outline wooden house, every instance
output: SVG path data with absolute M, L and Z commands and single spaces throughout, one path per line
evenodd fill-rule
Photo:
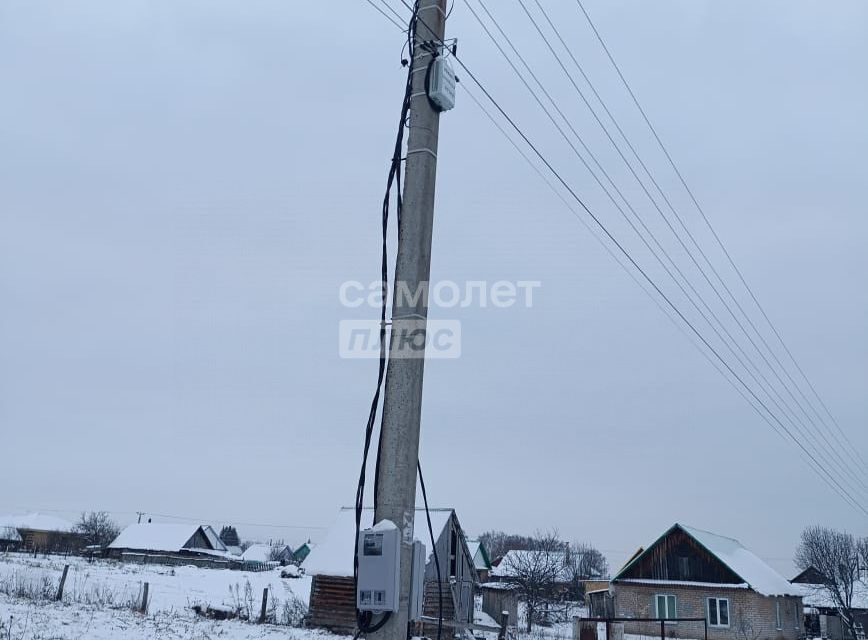
M 0 552 L 11 551 L 16 551 L 21 547 L 22 539 L 16 528 L 11 526 L 2 525 L 0 528 Z
M 23 515 L 16 515 L 0 517 L 0 528 L 16 530 L 20 539 L 18 543 L 19 548 L 25 550 L 46 553 L 58 553 L 75 552 L 84 548 L 87 543 L 83 535 L 76 532 L 73 524 L 65 519 L 39 513 L 30 513 Z
M 665 632 L 668 637 L 702 637 L 704 623 L 674 620 L 680 618 L 704 618 L 707 622 L 709 640 L 796 640 L 803 635 L 802 594 L 763 561 L 734 539 L 676 524 L 622 568 L 612 581 L 615 615 L 619 617 L 668 619 Z M 625 624 L 625 632 L 640 635 L 659 635 L 660 622 Z
M 153 523 L 129 524 L 107 548 L 107 553 L 109 557 L 129 562 L 167 564 L 193 564 L 201 566 L 216 567 L 229 566 L 227 548 L 212 527 L 207 525 L 164 523 Z
M 454 509 L 431 509 L 430 513 L 440 568 L 441 579 L 438 590 L 437 571 L 429 537 L 425 509 L 417 509 L 415 516 L 415 537 L 426 545 L 428 556 L 425 571 L 425 588 L 423 598 L 423 615 L 435 618 L 439 616 L 441 592 L 443 597 L 443 617 L 447 624 L 472 622 L 476 573 L 471 553 Z M 355 511 L 351 508 L 343 508 L 323 543 L 314 547 L 304 565 L 306 574 L 312 576 L 308 621 L 310 625 L 329 629 L 338 633 L 352 633 L 356 627 L 356 617 L 353 566 L 355 538 Z M 364 509 L 362 527 L 370 527 L 373 520 L 373 509 Z M 430 626 L 423 631 L 431 632 Z

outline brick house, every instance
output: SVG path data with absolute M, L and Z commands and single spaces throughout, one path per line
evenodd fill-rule
M 736 540 L 679 524 L 675 524 L 650 546 L 632 558 L 612 580 L 615 616 L 637 618 L 704 618 L 708 621 L 708 640 L 796 640 L 803 636 L 803 607 L 801 592 Z M 666 636 L 682 638 L 703 638 L 704 623 L 672 621 L 665 624 Z M 628 623 L 624 626 L 627 633 L 660 636 L 660 623 Z

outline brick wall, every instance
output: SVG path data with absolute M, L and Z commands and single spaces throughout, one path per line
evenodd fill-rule
M 656 617 L 654 599 L 657 594 L 675 595 L 677 599 L 677 617 L 707 618 L 707 598 L 725 598 L 729 600 L 730 622 L 729 627 L 708 627 L 708 640 L 797 640 L 803 633 L 803 615 L 801 597 L 767 597 L 745 588 L 728 588 L 661 585 L 643 585 L 617 582 L 615 586 L 615 617 Z M 704 630 L 703 623 L 681 622 L 665 625 L 667 637 L 703 639 Z M 660 623 L 626 623 L 624 632 L 660 638 Z M 780 603 L 781 629 L 776 628 L 776 603 Z

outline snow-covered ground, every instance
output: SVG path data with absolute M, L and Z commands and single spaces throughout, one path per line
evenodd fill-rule
M 191 608 L 195 605 L 233 610 L 256 619 L 260 610 L 263 588 L 269 588 L 269 616 L 276 621 L 298 621 L 306 606 L 310 585 L 310 578 L 281 579 L 279 570 L 257 572 L 205 569 L 189 566 L 136 565 L 105 561 L 88 562 L 83 558 L 53 556 L 36 558 L 21 554 L 0 555 L 0 640 L 96 639 L 138 640 L 148 638 L 223 638 L 230 640 L 245 638 L 294 638 L 298 640 L 333 640 L 337 637 L 324 632 L 277 625 L 257 625 L 241 621 L 215 621 L 196 615 Z M 52 602 L 65 564 L 70 566 L 62 603 Z M 142 584 L 149 583 L 148 613 L 144 616 L 132 611 L 141 600 Z

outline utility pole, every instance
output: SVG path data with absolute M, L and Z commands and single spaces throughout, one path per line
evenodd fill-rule
M 145 512 L 138 511 L 137 513 L 136 511 L 138 518 L 137 523 L 139 524 L 141 523 L 141 519 Z
M 399 609 L 380 630 L 368 636 L 378 640 L 406 640 L 408 631 L 409 593 L 411 568 L 424 363 L 424 352 L 418 345 L 426 336 L 428 298 L 439 125 L 439 112 L 432 108 L 426 93 L 426 72 L 433 53 L 422 45 L 427 42 L 441 43 L 445 34 L 446 0 L 420 0 L 412 71 L 410 115 L 402 212 L 399 230 L 394 287 L 390 351 L 385 386 L 382 425 L 379 446 L 380 466 L 377 474 L 378 488 L 375 509 L 375 523 L 387 518 L 401 529 L 400 590 Z

